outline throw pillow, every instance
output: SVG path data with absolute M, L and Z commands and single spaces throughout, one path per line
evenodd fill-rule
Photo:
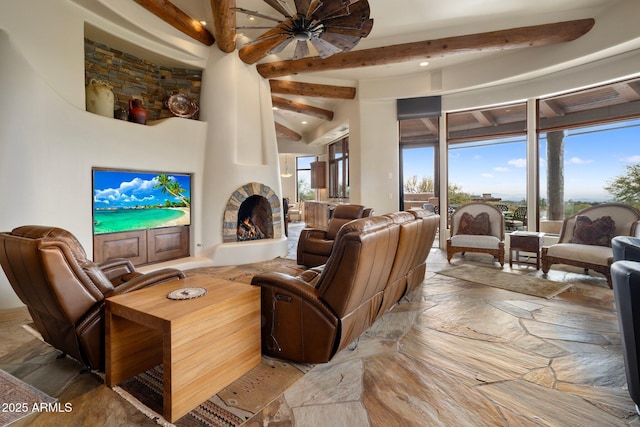
M 570 243 L 573 243 L 611 247 L 611 240 L 615 235 L 615 221 L 609 216 L 604 216 L 593 221 L 587 216 L 580 215 L 577 216 L 572 238 L 570 239 Z
M 485 212 L 481 212 L 475 217 L 465 211 L 461 217 L 458 229 L 458 234 L 479 235 L 490 235 L 491 231 L 489 214 Z

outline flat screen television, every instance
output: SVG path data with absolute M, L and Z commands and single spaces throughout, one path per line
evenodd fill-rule
M 183 225 L 191 225 L 191 193 L 192 175 L 187 173 L 138 171 L 132 170 L 121 170 L 102 168 L 92 168 L 93 207 L 93 234 L 100 234 Z

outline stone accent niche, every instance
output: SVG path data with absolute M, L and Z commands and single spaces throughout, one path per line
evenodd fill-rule
M 265 228 L 264 233 L 268 238 L 279 239 L 282 237 L 282 206 L 280 198 L 270 187 L 260 183 L 255 182 L 251 182 L 240 187 L 233 192 L 227 203 L 224 214 L 223 223 L 223 243 L 238 242 L 238 221 L 240 209 L 242 205 L 245 201 L 253 196 L 261 196 L 266 200 L 266 204 L 262 204 L 266 209 L 268 218 L 265 222 Z

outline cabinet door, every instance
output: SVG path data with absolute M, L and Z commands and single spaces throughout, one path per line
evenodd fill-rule
M 326 162 L 322 161 L 319 161 L 310 163 L 311 171 L 311 188 L 316 189 L 321 189 L 326 188 Z

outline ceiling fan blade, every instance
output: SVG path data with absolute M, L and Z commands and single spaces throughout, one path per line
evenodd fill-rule
M 237 7 L 233 7 L 235 8 L 231 8 L 231 10 L 235 10 L 237 12 L 245 14 L 249 16 L 259 17 L 260 18 L 276 22 L 280 22 L 282 20 L 271 16 L 261 13 L 257 11 L 253 11 Z
M 271 55 L 280 53 L 289 43 L 294 40 L 293 39 L 292 37 L 288 37 L 288 38 L 282 41 L 277 45 L 267 52 L 267 55 Z
M 348 35 L 363 38 L 368 36 L 373 26 L 373 19 L 368 19 L 362 23 L 362 27 L 345 27 L 341 26 L 325 25 L 325 30 L 332 33 Z
M 358 44 L 361 39 L 361 37 L 349 35 L 332 33 L 327 31 L 323 33 L 320 37 L 323 40 L 335 46 L 344 52 L 349 51 Z
M 309 10 L 310 6 L 311 0 L 294 0 L 295 5 L 297 14 L 306 16 Z
M 291 36 L 283 31 L 279 28 L 275 28 L 262 35 L 256 40 L 246 45 L 239 50 L 239 56 L 242 61 L 248 64 L 254 64 L 262 59 L 280 46 L 280 44 L 290 40 Z
M 299 59 L 305 57 L 309 55 L 309 50 L 307 42 L 308 41 L 300 40 L 296 43 L 295 51 L 293 57 L 293 59 Z
M 320 38 L 312 38 L 310 40 L 313 45 L 318 52 L 319 56 L 324 59 L 337 53 L 341 51 L 339 48 Z
M 313 14 L 324 4 L 319 0 L 312 0 L 306 15 L 307 20 L 311 20 Z
M 370 11 L 368 3 L 367 4 L 366 0 L 355 3 L 348 8 L 348 14 L 337 16 L 330 16 L 323 18 L 323 22 L 327 25 L 332 25 L 350 27 L 360 26 L 362 22 L 366 21 L 369 17 Z
M 262 0 L 266 3 L 281 14 L 286 17 L 291 17 L 291 15 L 287 9 L 277 0 Z
M 317 10 L 313 15 L 314 18 L 322 20 L 323 19 L 332 18 L 342 16 L 349 15 L 352 3 L 353 4 L 361 2 L 365 2 L 368 9 L 368 4 L 367 0 L 324 0 L 322 7 Z

